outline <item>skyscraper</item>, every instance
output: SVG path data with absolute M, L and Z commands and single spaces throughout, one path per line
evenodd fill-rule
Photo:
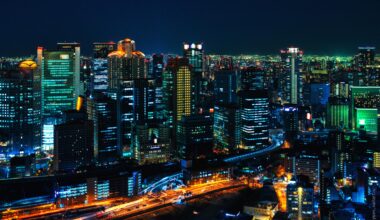
M 40 136 L 41 138 L 41 119 L 39 102 L 40 97 L 39 84 L 39 76 L 37 70 L 37 65 L 34 61 L 26 60 L 21 62 L 15 70 L 0 70 L 0 131 L 8 135 L 11 139 L 11 145 L 7 152 L 14 155 L 27 151 L 39 150 L 41 143 Z
M 49 151 L 53 150 L 53 137 L 54 125 L 58 123 L 62 115 L 62 112 L 66 110 L 73 109 L 76 98 L 80 93 L 80 49 L 77 44 L 64 43 L 62 44 L 58 44 L 58 51 L 48 51 L 41 47 L 38 47 L 37 52 L 38 75 L 42 78 L 40 79 L 41 85 L 41 102 L 42 128 L 42 146 L 43 150 Z
M 106 164 L 115 162 L 120 156 L 120 149 L 118 148 L 117 133 L 117 113 L 116 106 L 117 108 L 116 100 L 113 99 L 106 94 L 100 92 L 96 92 L 93 96 L 89 97 L 87 101 L 87 109 L 88 119 L 94 121 L 94 153 L 97 160 L 100 164 Z
M 136 51 L 135 41 L 127 38 L 118 42 L 117 50 L 108 54 L 108 91 L 115 100 L 117 100 L 117 104 L 118 146 L 121 151 L 122 156 L 130 158 L 132 157 L 132 135 L 133 113 L 133 102 L 134 104 L 133 95 L 133 79 L 142 79 L 147 78 L 148 70 L 146 59 L 144 54 L 140 51 Z
M 255 151 L 260 150 L 264 148 L 268 145 L 269 137 L 269 100 L 268 95 L 266 90 L 242 90 L 238 92 L 240 109 L 241 125 L 241 143 L 240 148 L 247 150 Z
M 189 63 L 192 68 L 192 79 L 191 83 L 193 87 L 192 86 L 192 91 L 194 94 L 194 101 L 196 106 L 200 106 L 202 90 L 201 91 L 202 86 L 203 74 L 202 76 L 204 69 L 204 55 L 203 44 L 201 43 L 185 43 L 183 44 L 184 52 L 184 58 L 187 58 L 189 61 Z
M 282 62 L 284 66 L 284 76 L 282 85 L 283 97 L 283 101 L 288 103 L 295 104 L 302 104 L 303 99 L 302 90 L 302 60 L 303 52 L 299 48 L 295 48 L 291 47 L 286 50 L 281 50 L 281 56 Z

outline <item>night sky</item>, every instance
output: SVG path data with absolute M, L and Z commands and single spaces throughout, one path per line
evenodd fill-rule
M 218 0 L 84 0 L 1 0 L 0 5 L 0 56 L 8 56 L 27 55 L 35 53 L 35 48 L 40 45 L 49 48 L 54 48 L 57 41 L 74 41 L 81 42 L 84 54 L 91 54 L 91 43 L 97 41 L 115 41 L 128 37 L 134 39 L 138 49 L 148 54 L 165 52 L 180 53 L 184 41 L 200 41 L 205 43 L 205 49 L 207 53 L 227 54 L 276 54 L 282 48 L 293 45 L 304 49 L 306 54 L 352 55 L 356 50 L 357 46 L 368 45 L 380 47 L 380 0 Z

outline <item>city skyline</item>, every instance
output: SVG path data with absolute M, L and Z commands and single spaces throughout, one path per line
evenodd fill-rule
M 238 1 L 232 4 L 224 4 L 219 1 L 206 1 L 178 2 L 169 0 L 162 2 L 113 1 L 105 7 L 103 2 L 96 0 L 90 3 L 83 1 L 66 1 L 67 9 L 62 8 L 58 3 L 45 1 L 36 2 L 19 1 L 3 2 L 3 8 L 7 9 L 0 16 L 3 21 L 3 28 L 6 34 L 0 36 L 0 40 L 9 43 L 0 45 L 0 56 L 32 55 L 37 46 L 54 47 L 56 42 L 80 42 L 84 55 L 90 55 L 92 43 L 121 39 L 125 36 L 131 36 L 139 43 L 138 47 L 147 54 L 158 53 L 174 53 L 181 54 L 181 44 L 186 41 L 206 43 L 208 54 L 277 54 L 280 49 L 290 46 L 300 47 L 308 54 L 335 55 L 354 55 L 357 46 L 380 46 L 380 41 L 373 37 L 379 34 L 380 30 L 376 28 L 377 14 L 375 9 L 380 6 L 380 2 L 372 1 L 357 2 L 352 0 L 330 2 L 326 0 L 313 3 L 296 0 L 291 2 L 257 1 L 248 2 Z M 12 12 L 17 8 L 17 13 Z

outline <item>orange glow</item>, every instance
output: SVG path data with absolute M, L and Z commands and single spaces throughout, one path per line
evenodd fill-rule
M 289 149 L 290 147 L 290 143 L 286 140 L 285 140 L 282 148 L 285 149 Z
M 79 111 L 82 109 L 83 103 L 83 97 L 82 96 L 78 96 L 76 104 L 76 110 Z
M 108 57 L 117 57 L 121 58 L 121 57 L 125 56 L 126 53 L 123 51 L 117 50 L 119 51 L 114 51 L 108 54 Z
M 37 68 L 37 63 L 36 63 L 32 60 L 26 60 L 19 63 L 19 68 L 24 69 L 33 70 Z
M 214 113 L 214 108 L 210 108 L 209 112 L 212 113 Z

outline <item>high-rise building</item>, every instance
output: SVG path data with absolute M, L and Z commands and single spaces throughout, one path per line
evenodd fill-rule
M 116 50 L 116 43 L 115 43 L 111 41 L 109 42 L 97 42 L 93 43 L 93 58 L 98 59 L 106 59 L 109 53 L 110 53 Z
M 313 219 L 314 211 L 314 191 L 313 186 L 305 176 L 297 176 L 295 180 L 290 181 L 287 187 L 286 193 L 287 201 L 287 210 L 290 219 Z
M 281 56 L 282 62 L 284 66 L 284 77 L 282 85 L 283 97 L 283 101 L 288 103 L 295 104 L 302 104 L 303 100 L 302 89 L 302 63 L 303 51 L 299 50 L 299 48 L 293 48 L 293 47 L 286 50 L 281 50 Z
M 357 129 L 361 127 L 359 126 L 366 124 L 368 128 L 372 124 L 373 126 L 378 123 L 374 121 L 374 112 L 377 111 L 378 104 L 380 100 L 380 86 L 350 86 L 350 92 L 351 96 L 350 117 L 351 129 Z M 377 131 L 377 128 L 370 128 L 370 131 Z M 367 122 L 366 120 L 367 117 Z
M 189 63 L 192 68 L 191 71 L 192 76 L 191 79 L 192 91 L 194 94 L 194 101 L 196 106 L 201 106 L 201 99 L 203 75 L 202 75 L 204 71 L 204 53 L 203 44 L 201 43 L 185 43 L 183 44 L 184 52 L 184 58 L 187 58 Z
M 269 100 L 268 95 L 266 90 L 242 90 L 238 92 L 240 109 L 240 118 L 241 128 L 241 141 L 240 148 L 247 150 L 257 151 L 262 149 L 268 146 L 269 142 Z
M 10 137 L 11 143 L 10 141 L 11 146 L 8 146 L 7 151 L 9 154 L 16 155 L 23 152 L 30 152 L 34 150 L 39 150 L 41 143 L 41 119 L 39 102 L 40 104 L 40 94 L 39 85 L 40 81 L 38 73 L 36 70 L 37 64 L 33 61 L 28 60 L 21 62 L 15 70 L 0 70 L 0 132 Z
M 174 81 L 174 90 L 175 90 L 174 94 L 175 106 L 174 114 L 176 122 L 182 120 L 182 116 L 189 116 L 193 111 L 193 96 L 191 90 L 191 83 L 192 79 L 191 74 L 191 69 L 188 63 L 187 59 L 181 58 L 183 59 L 179 59 L 176 67 L 176 71 Z
M 41 103 L 42 129 L 42 148 L 46 151 L 53 151 L 53 131 L 55 123 L 58 124 L 64 110 L 74 109 L 74 106 L 76 98 L 80 93 L 80 49 L 77 44 L 63 43 L 64 44 L 58 44 L 58 51 L 48 51 L 41 47 L 38 47 L 37 52 L 38 75 L 42 78 L 40 79 L 41 85 Z
M 148 66 L 144 54 L 140 51 L 136 51 L 135 41 L 129 39 L 125 39 L 118 42 L 118 47 L 116 51 L 111 52 L 108 56 L 108 91 L 117 102 L 118 147 L 121 148 L 122 156 L 130 158 L 133 157 L 132 150 L 132 135 L 133 113 L 134 93 L 133 80 L 147 78 L 148 70 Z
M 94 144 L 93 121 L 87 120 L 85 112 L 79 112 L 76 110 L 70 110 L 65 112 L 65 118 L 64 123 L 55 126 L 54 131 L 54 158 L 53 167 L 56 172 L 74 172 L 78 168 L 82 166 L 87 166 L 91 164 L 94 160 Z
M 74 91 L 74 95 L 75 99 L 79 96 L 84 95 L 84 84 L 83 80 L 81 76 L 81 55 L 80 44 L 76 42 L 58 42 L 57 45 L 57 51 L 61 51 L 72 52 L 72 53 L 74 60 L 74 80 L 73 82 L 75 90 Z
M 240 115 L 239 106 L 236 104 L 228 104 L 220 103 L 215 105 L 214 110 L 214 151 L 221 153 L 232 153 L 238 149 L 240 142 L 241 134 L 240 119 Z
M 54 117 L 61 115 L 63 111 L 73 109 L 77 95 L 76 91 L 79 89 L 79 59 L 78 54 L 76 54 L 72 51 L 49 51 L 45 50 L 40 46 L 37 51 L 38 57 L 37 55 L 41 80 L 41 113 L 43 118 Z
M 349 108 L 350 106 L 348 98 L 330 97 L 328 102 L 327 105 L 327 111 L 326 126 L 329 128 L 339 128 L 341 129 L 350 127 L 349 122 Z
M 368 47 L 358 47 L 359 53 L 354 57 L 353 62 L 355 67 L 358 68 L 364 68 L 371 65 L 374 65 L 376 50 L 375 52 L 376 48 L 374 47 L 370 47 L 366 46 Z
M 88 119 L 94 121 L 94 153 L 97 160 L 100 164 L 107 164 L 115 162 L 121 155 L 117 140 L 117 113 L 116 106 L 117 108 L 116 100 L 113 99 L 106 94 L 97 92 L 92 96 L 87 99 L 87 109 Z

